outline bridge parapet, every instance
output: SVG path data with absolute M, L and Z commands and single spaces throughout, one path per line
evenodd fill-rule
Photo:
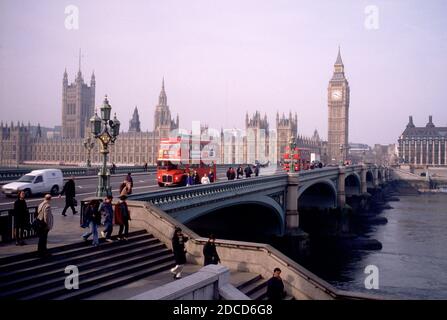
M 131 196 L 130 199 L 144 201 L 148 202 L 162 209 L 166 212 L 170 212 L 178 210 L 183 210 L 189 207 L 199 206 L 205 202 L 210 202 L 221 201 L 239 195 L 255 193 L 276 188 L 286 188 L 287 184 L 287 173 L 268 176 L 264 176 L 253 178 L 219 182 L 203 185 L 196 185 L 178 188 L 170 190 L 165 189 L 160 191 Z

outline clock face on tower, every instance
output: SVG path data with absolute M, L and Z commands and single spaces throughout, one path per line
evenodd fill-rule
M 342 97 L 342 91 L 340 90 L 333 90 L 331 94 L 332 99 L 335 100 L 340 100 Z

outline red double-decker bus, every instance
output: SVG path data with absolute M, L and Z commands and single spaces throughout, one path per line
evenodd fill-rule
M 173 138 L 161 139 L 157 162 L 157 180 L 159 186 L 183 186 L 187 185 L 187 176 L 188 172 L 192 176 L 195 171 L 199 177 L 195 183 L 200 183 L 201 178 L 206 174 L 213 173 L 214 177 L 213 182 L 217 180 L 216 162 L 218 155 L 218 148 L 212 141 L 196 140 L 192 139 L 190 135 L 186 135 Z
M 298 171 L 305 170 L 309 169 L 310 167 L 311 154 L 309 149 L 295 147 L 293 154 L 293 159 L 292 159 L 290 148 L 289 146 L 286 146 L 283 158 L 283 169 L 288 172 L 290 171 L 290 167 L 293 160 L 294 166 L 295 166 L 294 171 Z

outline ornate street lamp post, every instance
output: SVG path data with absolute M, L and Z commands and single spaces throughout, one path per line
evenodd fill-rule
M 87 167 L 91 168 L 91 150 L 94 148 L 95 144 L 90 135 L 89 134 L 88 138 L 87 138 L 83 141 L 83 145 L 84 147 L 87 151 Z
M 293 135 L 290 139 L 289 144 L 290 152 L 290 156 L 289 172 L 294 173 L 295 171 L 295 158 L 296 140 L 294 136 Z
M 99 180 L 96 195 L 98 197 L 102 197 L 113 194 L 110 184 L 110 172 L 107 166 L 107 156 L 109 152 L 108 145 L 114 143 L 119 134 L 120 122 L 115 115 L 113 120 L 110 120 L 111 108 L 106 94 L 103 104 L 100 109 L 101 113 L 101 118 L 96 114 L 90 119 L 91 127 L 91 132 L 93 136 L 99 140 L 101 146 L 100 151 L 103 156 L 103 164 L 98 174 Z

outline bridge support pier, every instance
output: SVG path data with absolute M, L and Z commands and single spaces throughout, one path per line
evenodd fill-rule
M 296 230 L 299 226 L 298 198 L 298 194 L 299 176 L 297 173 L 289 173 L 288 176 L 287 197 L 286 220 L 286 232 Z
M 366 182 L 367 169 L 366 165 L 363 165 L 361 171 L 361 193 L 363 194 L 367 193 L 367 180 Z
M 343 208 L 345 206 L 346 202 L 345 182 L 345 168 L 340 166 L 339 169 L 338 185 L 337 196 L 337 205 L 339 208 Z

